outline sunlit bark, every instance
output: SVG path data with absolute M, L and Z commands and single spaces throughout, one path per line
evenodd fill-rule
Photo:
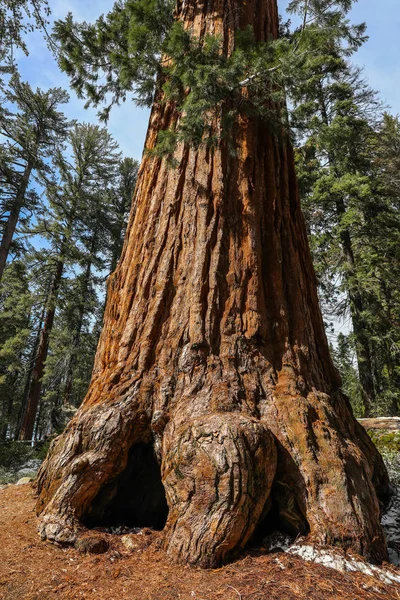
M 233 132 L 239 150 L 235 157 L 222 142 L 215 150 L 178 148 L 178 169 L 169 169 L 164 160 L 146 154 L 140 170 L 132 214 L 121 259 L 109 283 L 107 309 L 90 389 L 81 409 L 51 449 L 37 481 L 41 536 L 63 543 L 74 543 L 84 524 L 109 515 L 125 473 L 135 468 L 135 448 L 154 448 L 169 510 L 164 532 L 164 547 L 174 559 L 211 567 L 229 559 L 245 545 L 257 527 L 274 515 L 276 526 L 293 533 L 308 534 L 311 541 L 348 546 L 376 561 L 386 558 L 386 548 L 380 524 L 377 493 L 383 497 L 387 490 L 387 475 L 379 454 L 354 418 L 331 360 L 317 298 L 315 281 L 298 194 L 292 152 L 286 139 L 271 132 L 268 125 L 258 120 L 238 117 Z M 178 2 L 178 15 L 201 36 L 207 31 L 223 35 L 227 53 L 233 46 L 234 30 L 251 22 L 259 39 L 277 35 L 278 20 L 275 0 L 189 2 Z M 154 103 L 146 144 L 153 148 L 159 130 L 170 126 L 177 117 L 170 105 Z M 153 479 L 137 474 L 130 494 L 141 493 L 157 476 L 155 467 Z

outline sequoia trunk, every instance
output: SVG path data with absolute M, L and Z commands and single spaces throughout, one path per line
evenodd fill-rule
M 165 161 L 147 153 L 142 163 L 122 257 L 109 283 L 107 309 L 90 388 L 81 409 L 52 447 L 37 480 L 41 537 L 63 543 L 74 543 L 86 524 L 99 523 L 125 511 L 134 524 L 162 527 L 169 509 L 164 531 L 164 546 L 174 559 L 211 567 L 227 560 L 244 547 L 261 522 L 295 533 L 307 534 L 313 542 L 343 544 L 377 561 L 387 557 L 380 521 L 379 497 L 387 493 L 387 475 L 380 457 L 362 427 L 358 425 L 340 388 L 340 380 L 331 360 L 318 303 L 315 280 L 300 206 L 291 148 L 283 135 L 277 137 L 264 121 L 238 116 L 233 132 L 238 149 L 235 157 L 223 142 L 215 149 L 179 147 L 176 156 L 180 167 L 171 170 Z M 276 0 L 216 0 L 205 2 L 178 2 L 177 17 L 201 37 L 207 32 L 223 36 L 225 52 L 232 50 L 235 29 L 252 24 L 259 40 L 277 36 L 278 18 Z M 174 125 L 178 117 L 170 105 L 155 102 L 145 146 L 153 148 L 159 130 Z

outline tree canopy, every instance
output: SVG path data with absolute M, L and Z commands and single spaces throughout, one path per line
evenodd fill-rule
M 289 33 L 287 26 L 282 25 L 282 34 L 279 39 L 256 42 L 252 27 L 237 30 L 234 50 L 228 54 L 221 52 L 221 37 L 208 35 L 201 39 L 181 22 L 174 19 L 174 2 L 170 0 L 122 0 L 115 3 L 112 10 L 93 24 L 75 22 L 71 12 L 64 21 L 56 21 L 53 38 L 59 43 L 60 67 L 71 77 L 71 87 L 91 105 L 104 107 L 100 113 L 101 118 L 107 119 L 112 106 L 131 98 L 139 105 L 151 106 L 156 94 L 160 94 L 160 100 L 173 102 L 175 108 L 181 115 L 175 129 L 159 133 L 158 152 L 172 154 L 179 139 L 196 146 L 203 142 L 213 145 L 216 135 L 212 127 L 213 120 L 223 107 L 220 136 L 228 136 L 232 120 L 237 113 L 262 115 L 265 119 L 276 120 L 276 113 L 269 101 L 280 103 L 283 117 L 287 90 L 295 88 L 309 79 L 317 67 L 326 68 L 327 56 L 330 61 L 351 55 L 365 40 L 365 24 L 352 25 L 347 17 L 353 3 L 348 0 L 322 0 L 292 0 L 288 10 L 302 19 L 301 25 Z

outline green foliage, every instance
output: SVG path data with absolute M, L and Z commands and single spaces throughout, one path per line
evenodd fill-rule
M 50 437 L 44 441 L 39 443 L 34 446 L 19 441 L 0 442 L 0 485 L 8 484 L 17 482 L 19 478 L 18 471 L 22 468 L 28 468 L 28 473 L 24 474 L 24 477 L 28 476 L 34 478 L 37 472 L 37 466 L 29 463 L 32 461 L 41 462 L 45 459 L 51 442 Z
M 16 471 L 24 465 L 32 456 L 32 450 L 29 445 L 17 442 L 10 442 L 12 443 L 0 444 L 0 467 L 8 471 Z
M 235 47 L 228 55 L 224 48 L 222 39 L 208 35 L 198 38 L 180 22 L 174 21 L 174 2 L 170 0 L 118 0 L 111 11 L 93 24 L 75 22 L 70 13 L 64 21 L 56 21 L 54 36 L 60 47 L 60 66 L 70 76 L 72 87 L 93 106 L 106 105 L 100 116 L 107 119 L 112 105 L 125 101 L 129 93 L 137 104 L 150 106 L 155 99 L 172 102 L 179 117 L 173 129 L 160 135 L 156 154 L 169 156 L 172 164 L 174 149 L 179 141 L 196 146 L 204 143 L 212 146 L 225 137 L 233 144 L 232 125 L 239 114 L 260 118 L 276 125 L 278 131 L 286 121 L 284 106 L 286 89 L 306 85 L 312 80 L 315 70 L 326 68 L 326 60 L 332 61 L 332 47 L 340 55 L 351 55 L 365 39 L 365 25 L 351 25 L 346 17 L 352 5 L 352 1 L 338 0 L 327 2 L 319 0 L 293 1 L 289 10 L 302 16 L 302 25 L 291 33 L 287 31 L 277 40 L 256 41 L 251 28 L 235 32 Z M 276 103 L 280 103 L 282 122 L 277 121 Z
M 57 273 L 61 273 L 60 280 L 53 292 L 45 297 L 45 314 L 57 309 L 55 324 L 47 327 L 47 335 L 51 334 L 45 374 L 43 380 L 43 399 L 39 421 L 47 423 L 53 408 L 72 402 L 71 396 L 75 390 L 75 402 L 79 404 L 86 390 L 90 369 L 86 366 L 83 387 L 78 376 L 72 384 L 73 373 L 77 373 L 76 364 L 81 370 L 85 363 L 83 341 L 96 323 L 96 311 L 100 311 L 101 304 L 96 291 L 98 279 L 92 270 L 102 271 L 106 266 L 107 260 L 102 249 L 108 237 L 111 188 L 110 184 L 116 176 L 120 158 L 115 141 L 105 129 L 92 125 L 75 125 L 68 138 L 71 155 L 68 159 L 60 152 L 57 157 L 58 179 L 49 182 L 47 186 L 48 209 L 44 218 L 32 229 L 32 233 L 40 233 L 48 242 L 50 249 L 42 254 L 42 269 L 52 273 L 50 280 L 54 281 Z M 97 336 L 96 326 L 89 353 L 93 360 Z
M 114 271 L 121 254 L 129 215 L 131 209 L 133 193 L 135 188 L 138 174 L 139 162 L 130 158 L 124 158 L 119 164 L 113 187 L 111 191 L 109 209 L 107 213 L 108 241 L 105 242 L 105 246 L 111 250 L 109 258 L 110 264 L 110 272 Z
M 395 432 L 368 430 L 369 435 L 385 461 L 391 483 L 396 485 L 400 485 L 400 432 Z
M 43 461 L 46 457 L 51 444 L 55 436 L 53 435 L 52 437 L 48 437 L 44 440 L 42 440 L 35 445 L 33 449 L 33 451 L 32 458 Z
M 397 414 L 399 398 L 400 339 L 399 236 L 400 227 L 399 198 L 394 184 L 393 159 L 387 156 L 389 148 L 396 146 L 396 138 L 388 144 L 385 138 L 387 127 L 396 133 L 392 120 L 388 125 L 388 116 L 376 127 L 361 114 L 358 121 L 347 120 L 347 129 L 341 117 L 339 127 L 332 118 L 332 126 L 324 127 L 321 137 L 314 132 L 298 152 L 298 165 L 303 203 L 308 221 L 314 260 L 327 313 L 342 317 L 351 316 L 355 335 L 354 344 L 360 366 L 363 360 L 357 342 L 366 345 L 371 358 L 368 368 L 373 374 L 375 393 L 371 414 Z
M 400 432 L 393 432 L 383 431 L 369 430 L 368 433 L 374 443 L 379 450 L 386 450 L 394 452 L 400 453 Z
M 2 440 L 12 438 L 18 434 L 30 387 L 33 366 L 37 364 L 37 352 L 49 314 L 54 311 L 54 325 L 47 325 L 47 333 L 51 333 L 34 436 L 41 439 L 52 431 L 52 424 L 62 405 L 79 405 L 85 395 L 91 375 L 104 306 L 105 280 L 110 268 L 114 268 L 120 254 L 139 163 L 130 159 L 121 160 L 116 143 L 105 129 L 97 126 L 82 124 L 72 127 L 64 144 L 48 142 L 48 152 L 52 151 L 51 162 L 47 159 L 45 176 L 40 179 L 46 190 L 46 198 L 33 220 L 30 214 L 24 223 L 25 233 L 36 238 L 35 246 L 22 253 L 20 262 L 14 261 L 6 268 L 3 284 L 0 288 L 0 394 L 2 401 L 0 416 L 0 432 Z M 45 240 L 43 248 L 38 245 L 38 240 Z M 55 287 L 54 282 L 56 277 L 60 278 Z
M 46 181 L 51 175 L 51 168 L 53 157 L 63 146 L 70 125 L 60 109 L 60 105 L 66 104 L 69 99 L 68 93 L 59 88 L 53 88 L 45 92 L 39 89 L 34 91 L 29 84 L 21 81 L 18 75 L 14 73 L 4 94 L 4 104 L 0 111 L 0 228 L 3 248 L 8 252 L 20 253 L 23 248 L 15 236 L 15 231 L 24 227 L 30 219 L 33 213 L 38 214 L 42 209 L 36 183 Z M 0 280 L 2 276 L 3 265 L 0 269 Z
M 30 392 L 33 372 L 38 365 L 38 349 L 43 348 L 46 323 L 46 336 L 51 332 L 35 425 L 34 438 L 45 438 L 52 430 L 52 417 L 62 404 L 80 404 L 90 379 L 104 305 L 106 276 L 117 263 L 120 254 L 138 168 L 137 161 L 121 158 L 116 143 L 105 129 L 97 126 L 69 123 L 59 108 L 68 101 L 68 94 L 62 89 L 34 90 L 20 79 L 14 59 L 14 49 L 19 48 L 28 53 L 26 34 L 36 28 L 46 31 L 49 8 L 46 0 L 6 0 L 0 8 L 0 76 L 7 74 L 0 82 L 1 105 L 0 112 L 0 233 L 2 240 L 0 282 L 0 440 L 10 440 L 18 437 Z M 152 58 L 173 11 L 162 2 L 130 2 L 129 12 L 130 48 L 137 56 L 144 51 L 149 58 L 147 67 L 127 58 L 124 52 L 118 57 L 117 45 L 110 40 L 114 54 L 112 58 L 121 68 L 119 72 L 125 84 L 134 72 L 141 73 L 143 90 L 149 82 Z M 123 30 L 126 14 L 121 13 L 109 24 L 115 33 Z M 14 453 L 26 447 L 21 444 L 8 449 L 16 465 Z M 105 33 L 92 44 L 107 45 Z
M 112 101 L 105 109 L 104 116 L 108 116 L 111 106 L 125 100 L 128 92 L 133 92 L 139 105 L 150 105 L 155 91 L 157 77 L 161 74 L 161 64 L 165 40 L 173 24 L 173 11 L 175 2 L 171 0 L 119 0 L 108 14 L 99 18 L 94 25 L 85 23 L 79 24 L 73 21 L 73 17 L 70 12 L 64 21 L 57 21 L 54 30 L 54 36 L 61 46 L 60 59 L 60 66 L 71 78 L 71 84 L 81 97 L 86 96 L 89 103 L 96 105 L 107 102 L 109 95 Z
M 399 238 L 400 224 L 398 188 L 394 185 L 394 159 L 388 148 L 395 146 L 398 129 L 387 116 L 382 119 L 381 112 L 382 108 L 375 92 L 363 81 L 360 71 L 348 62 L 349 49 L 342 49 L 339 37 L 327 55 L 315 63 L 313 76 L 304 85 L 288 89 L 292 108 L 290 116 L 292 127 L 297 136 L 296 161 L 303 207 L 307 221 L 312 251 L 325 313 L 328 318 L 351 319 L 353 334 L 350 340 L 355 353 L 362 395 L 363 410 L 371 414 L 396 414 L 398 410 L 399 390 L 398 372 L 400 356 L 398 350 L 399 332 Z M 360 401 L 353 384 L 349 392 L 357 411 L 360 415 Z
M 0 440 L 4 439 L 11 433 L 15 423 L 12 409 L 13 405 L 20 403 L 21 399 L 23 381 L 26 370 L 29 353 L 31 314 L 33 299 L 29 289 L 26 269 L 23 263 L 15 261 L 6 269 L 4 278 L 0 285 L 0 411 Z
M 363 416 L 364 410 L 361 386 L 356 366 L 356 358 L 355 354 L 354 341 L 351 336 L 346 336 L 340 333 L 337 340 L 337 347 L 331 349 L 334 361 L 342 377 L 342 389 L 349 398 L 355 415 L 358 419 Z
M 24 36 L 36 28 L 45 29 L 47 24 L 47 18 L 50 14 L 50 9 L 48 4 L 48 0 L 2 0 L 0 7 L 0 74 L 12 72 L 15 68 L 14 57 L 16 49 L 22 49 L 25 54 L 28 54 L 28 50 Z

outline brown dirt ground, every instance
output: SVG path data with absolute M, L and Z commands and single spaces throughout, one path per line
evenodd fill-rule
M 160 534 L 137 535 L 139 549 L 131 553 L 121 544 L 119 536 L 107 535 L 111 548 L 103 555 L 83 554 L 72 548 L 64 549 L 39 540 L 37 535 L 33 493 L 29 485 L 7 487 L 0 491 L 0 600 L 57 600 L 61 599 L 92 600 L 197 600 L 360 600 L 400 600 L 400 586 L 389 586 L 362 574 L 343 574 L 283 553 L 267 554 L 261 550 L 247 553 L 234 563 L 220 569 L 210 571 L 172 564 L 158 547 Z

